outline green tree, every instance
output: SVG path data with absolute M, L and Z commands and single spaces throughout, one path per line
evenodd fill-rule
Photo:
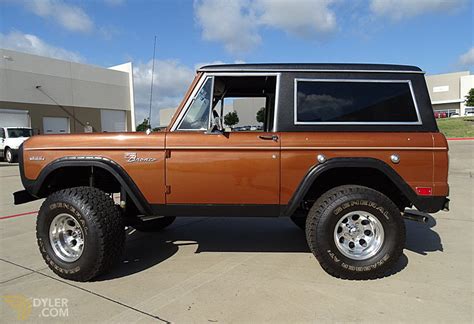
M 265 117 L 265 107 L 261 107 L 257 112 L 256 117 L 257 122 L 262 123 L 264 123 Z
M 143 122 L 138 125 L 137 124 L 136 131 L 138 132 L 142 132 L 147 130 L 150 126 L 148 118 L 145 118 L 143 121 Z
M 233 111 L 232 111 L 228 113 L 224 116 L 224 123 L 229 126 L 231 127 L 239 123 L 239 118 L 237 112 Z
M 474 88 L 471 88 L 469 91 L 468 95 L 465 96 L 466 99 L 465 104 L 465 105 L 470 107 L 474 107 Z

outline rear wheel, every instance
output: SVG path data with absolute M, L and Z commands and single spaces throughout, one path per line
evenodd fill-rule
M 391 270 L 402 254 L 405 242 L 405 228 L 400 212 L 394 203 L 382 193 L 366 187 L 351 185 L 347 185 L 334 188 L 323 195 L 317 200 L 309 212 L 306 224 L 306 234 L 309 247 L 325 271 L 337 278 L 363 280 L 381 277 Z
M 162 217 L 158 218 L 146 221 L 136 221 L 138 222 L 131 225 L 131 226 L 137 230 L 139 231 L 146 232 L 155 232 L 163 230 L 165 228 L 173 223 L 176 218 L 177 217 Z
M 119 260 L 123 250 L 125 241 L 124 226 L 119 212 L 110 196 L 98 189 L 90 187 L 79 187 L 61 190 L 52 194 L 44 201 L 39 212 L 37 220 L 37 239 L 40 251 L 45 261 L 52 271 L 63 278 L 78 281 L 88 281 L 99 275 L 108 271 Z

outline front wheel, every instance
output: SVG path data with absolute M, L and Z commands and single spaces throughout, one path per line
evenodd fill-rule
M 333 189 L 322 195 L 315 203 L 309 212 L 306 224 L 306 234 L 309 247 L 325 271 L 334 276 L 343 279 L 362 280 L 379 278 L 386 274 L 395 264 L 402 254 L 405 242 L 405 226 L 399 210 L 391 200 L 378 191 L 365 187 L 353 185 L 345 185 Z
M 14 161 L 14 156 L 12 150 L 9 148 L 8 147 L 5 151 L 5 158 L 6 162 L 11 163 L 15 162 Z
M 52 194 L 45 200 L 40 209 L 37 220 L 37 239 L 40 251 L 45 261 L 52 271 L 63 278 L 78 281 L 88 281 L 99 275 L 108 271 L 119 259 L 124 248 L 125 234 L 123 222 L 120 214 L 110 196 L 98 189 L 90 187 L 77 187 L 59 191 Z

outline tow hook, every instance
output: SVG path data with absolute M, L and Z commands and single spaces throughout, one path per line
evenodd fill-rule
M 411 210 L 407 210 L 403 213 L 403 217 L 410 220 L 419 222 L 427 224 L 429 220 L 429 217 L 420 212 Z

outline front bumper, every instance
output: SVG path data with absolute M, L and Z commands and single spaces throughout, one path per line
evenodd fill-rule
M 33 182 L 27 179 L 26 179 L 24 171 L 23 150 L 23 143 L 18 150 L 17 157 L 18 155 L 19 168 L 21 180 L 23 185 L 26 190 L 24 190 L 18 191 L 13 193 L 14 199 L 14 205 L 17 205 L 25 203 L 39 199 L 39 198 L 34 196 L 30 193 Z
M 31 195 L 28 191 L 24 190 L 22 190 L 13 193 L 14 199 L 14 205 L 17 205 L 33 201 L 38 199 L 40 199 L 36 197 Z

